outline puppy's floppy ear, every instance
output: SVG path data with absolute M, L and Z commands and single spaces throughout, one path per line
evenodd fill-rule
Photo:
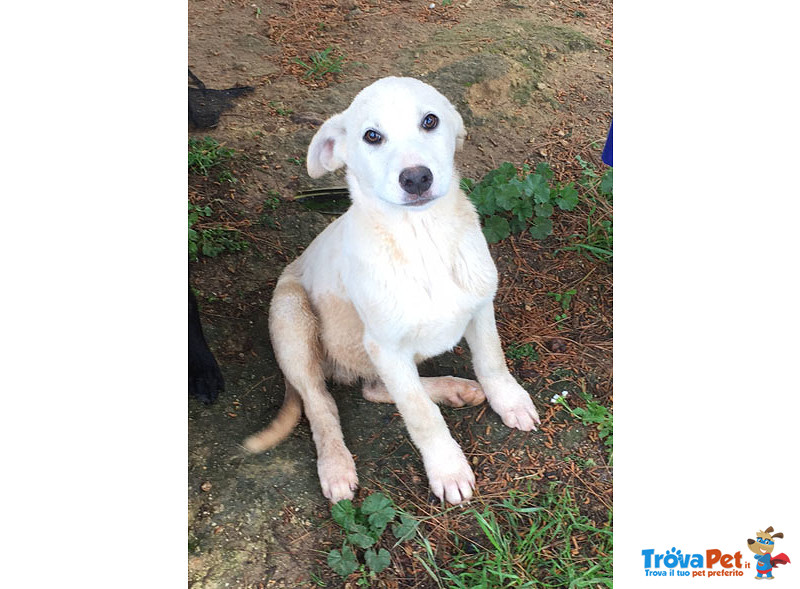
M 455 125 L 456 137 L 455 135 L 456 143 L 456 151 L 462 149 L 463 145 L 466 135 L 466 131 L 464 125 L 463 120 L 461 116 L 452 104 L 450 104 L 451 114 Z
M 314 136 L 308 148 L 307 161 L 307 171 L 312 178 L 317 178 L 328 172 L 333 171 L 343 166 L 345 162 L 346 148 L 345 141 L 346 135 L 343 112 L 333 116 L 324 123 Z

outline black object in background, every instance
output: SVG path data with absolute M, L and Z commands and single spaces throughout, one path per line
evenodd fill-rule
M 208 89 L 203 82 L 192 73 L 189 68 L 188 73 L 189 77 L 196 88 L 189 86 L 188 91 L 188 113 L 189 123 L 197 128 L 204 129 L 215 127 L 218 123 L 221 112 L 234 106 L 232 100 L 255 89 L 249 86 L 243 86 L 222 90 Z
M 213 403 L 217 398 L 219 393 L 224 390 L 224 379 L 217 362 L 206 341 L 203 333 L 196 299 L 190 286 L 189 288 L 188 333 L 188 354 L 189 372 L 188 376 L 189 394 L 206 403 Z

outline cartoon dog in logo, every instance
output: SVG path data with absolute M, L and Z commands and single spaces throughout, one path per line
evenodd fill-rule
M 773 567 L 790 563 L 789 557 L 783 553 L 773 556 L 774 542 L 774 538 L 783 538 L 783 533 L 773 533 L 773 527 L 769 526 L 766 530 L 758 532 L 756 540 L 750 539 L 747 540 L 749 549 L 756 555 L 757 565 L 757 574 L 756 579 L 774 579 L 771 572 Z

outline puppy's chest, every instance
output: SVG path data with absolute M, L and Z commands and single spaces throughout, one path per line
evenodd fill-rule
M 362 283 L 360 308 L 367 330 L 384 339 L 398 341 L 424 355 L 434 355 L 450 348 L 458 342 L 475 311 L 493 297 L 496 280 L 496 272 L 490 258 L 463 252 L 459 247 L 445 248 L 423 241 L 404 249 L 402 258 L 371 266 L 373 274 Z
M 488 293 L 468 291 L 458 282 L 454 266 L 429 262 L 425 265 L 420 264 L 398 272 L 393 278 L 393 285 L 390 289 L 394 294 L 394 305 L 406 318 L 408 324 L 438 323 L 449 317 L 457 317 L 465 314 L 470 316 Z

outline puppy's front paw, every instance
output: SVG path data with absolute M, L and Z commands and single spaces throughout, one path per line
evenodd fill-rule
M 499 415 L 506 426 L 524 431 L 531 431 L 536 429 L 536 425 L 540 424 L 540 419 L 529 394 L 514 380 L 512 384 L 508 384 L 499 391 L 495 391 L 490 398 L 490 403 L 495 412 Z
M 319 457 L 317 463 L 319 478 L 324 496 L 334 503 L 344 499 L 353 499 L 354 493 L 358 486 L 358 479 L 353 458 L 349 451 L 342 445 L 340 449 L 332 450 Z
M 475 487 L 475 477 L 463 453 L 453 440 L 452 447 L 445 451 L 438 449 L 434 455 L 425 460 L 426 470 L 432 492 L 440 499 L 453 504 L 458 504 L 471 498 Z

